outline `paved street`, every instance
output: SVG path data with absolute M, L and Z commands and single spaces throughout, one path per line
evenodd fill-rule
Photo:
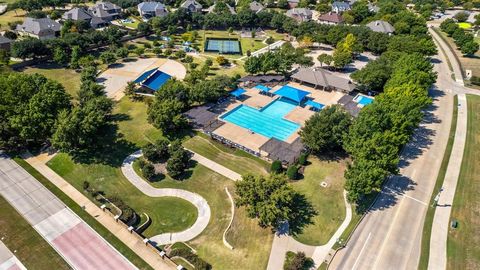
M 26 270 L 26 268 L 10 250 L 5 245 L 1 240 L 0 243 L 0 270 Z
M 136 267 L 127 260 L 92 229 L 68 208 L 47 189 L 21 167 L 5 155 L 0 153 L 0 193 L 33 227 L 65 260 L 69 265 L 75 269 L 98 269 L 102 268 L 113 269 L 135 269 Z
M 433 99 L 433 104 L 426 113 L 426 117 L 415 133 L 410 143 L 406 145 L 401 154 L 400 174 L 389 179 L 371 210 L 364 219 L 356 230 L 346 248 L 340 251 L 332 262 L 330 269 L 417 269 L 420 253 L 420 246 L 425 215 L 442 160 L 448 138 L 452 116 L 453 98 L 451 77 L 444 56 L 439 52 L 440 56 L 436 57 L 434 69 L 439 73 L 438 80 L 430 92 Z

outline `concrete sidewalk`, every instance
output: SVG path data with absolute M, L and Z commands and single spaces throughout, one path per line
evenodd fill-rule
M 122 172 L 129 182 L 130 182 L 137 188 L 146 195 L 152 197 L 176 197 L 187 201 L 193 204 L 197 208 L 198 214 L 197 220 L 195 222 L 191 227 L 183 231 L 174 233 L 165 233 L 151 237 L 150 240 L 159 245 L 171 244 L 177 242 L 185 242 L 191 240 L 201 234 L 208 224 L 211 216 L 211 211 L 207 201 L 204 198 L 197 194 L 186 190 L 170 188 L 156 188 L 152 186 L 138 175 L 133 168 L 133 162 L 138 158 L 142 156 L 142 152 L 140 150 L 128 156 L 124 161 L 121 168 Z
M 451 210 L 454 198 L 464 152 L 467 132 L 467 102 L 465 94 L 458 94 L 458 109 L 457 124 L 454 141 L 451 154 L 445 176 L 443 186 L 443 190 L 441 193 L 437 204 L 433 221 L 430 242 L 430 253 L 429 257 L 428 268 L 433 270 L 446 269 L 447 261 L 447 242 Z
M 46 164 L 51 157 L 46 154 L 41 154 L 43 155 L 25 157 L 25 160 L 69 197 L 79 205 L 83 207 L 85 211 L 93 217 L 121 241 L 148 264 L 155 269 L 175 269 L 176 265 L 171 261 L 162 259 L 157 252 L 145 245 L 145 243 L 134 235 L 129 232 L 109 215 L 103 211 L 80 192 L 52 170 Z
M 1 270 L 5 269 L 12 270 L 28 270 L 8 248 L 1 240 L 0 242 L 0 268 Z
M 207 158 L 192 151 L 188 149 L 187 150 L 193 153 L 192 160 L 196 161 L 200 164 L 224 176 L 234 181 L 241 180 L 241 175 Z

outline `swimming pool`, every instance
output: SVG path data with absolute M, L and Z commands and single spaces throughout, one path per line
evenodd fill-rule
M 282 118 L 296 107 L 296 104 L 287 100 L 280 99 L 274 101 L 260 110 L 254 108 L 243 104 L 230 111 L 222 116 L 221 119 L 247 129 L 251 131 L 262 135 L 269 138 L 275 138 L 279 140 L 286 141 L 295 131 L 299 129 L 300 125 L 291 121 Z
M 372 103 L 374 99 L 372 97 L 368 97 L 363 95 L 357 95 L 354 100 L 359 104 L 363 106 L 364 106 L 368 105 Z
M 157 71 L 153 73 L 150 77 L 143 82 L 143 85 L 153 90 L 154 91 L 156 91 L 171 78 L 171 76 L 163 72 L 157 70 Z

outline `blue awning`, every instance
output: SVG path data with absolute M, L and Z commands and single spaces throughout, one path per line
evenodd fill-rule
M 311 93 L 306 91 L 305 91 L 286 85 L 274 92 L 274 94 L 290 99 L 299 103 L 302 102 L 305 97 Z
M 321 110 L 325 105 L 322 104 L 314 101 L 313 100 L 309 100 L 304 104 L 308 105 L 317 110 Z
M 258 85 L 257 85 L 253 88 L 256 88 L 260 90 L 262 92 L 268 92 L 272 89 L 264 85 L 260 84 Z
M 237 89 L 231 92 L 230 91 L 230 95 L 234 96 L 238 98 L 239 97 L 244 93 L 246 92 L 246 90 L 242 88 L 237 88 Z
M 140 83 L 147 79 L 149 76 L 157 70 L 157 68 L 156 68 L 149 70 L 140 75 L 134 82 L 135 83 Z

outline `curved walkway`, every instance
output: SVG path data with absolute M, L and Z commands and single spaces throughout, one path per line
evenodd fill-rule
M 136 173 L 133 168 L 133 162 L 138 158 L 142 156 L 141 150 L 139 150 L 127 157 L 124 161 L 121 168 L 122 172 L 129 182 L 130 182 L 142 192 L 146 195 L 152 197 L 177 197 L 188 201 L 196 207 L 198 212 L 198 217 L 195 223 L 189 228 L 181 232 L 160 234 L 152 237 L 149 239 L 159 245 L 171 244 L 171 243 L 188 241 L 199 235 L 208 225 L 211 215 L 211 210 L 206 200 L 198 194 L 181 189 L 165 188 L 155 188 L 153 187 Z
M 349 224 L 352 218 L 352 209 L 346 198 L 346 192 L 344 192 L 344 198 L 346 210 L 346 217 L 335 233 L 325 245 L 317 246 L 312 246 L 301 243 L 289 235 L 281 235 L 275 234 L 269 259 L 268 263 L 267 270 L 272 270 L 283 269 L 284 262 L 287 251 L 304 252 L 307 256 L 312 258 L 315 264 L 315 268 L 319 267 L 328 255 L 333 246 L 340 237 Z

